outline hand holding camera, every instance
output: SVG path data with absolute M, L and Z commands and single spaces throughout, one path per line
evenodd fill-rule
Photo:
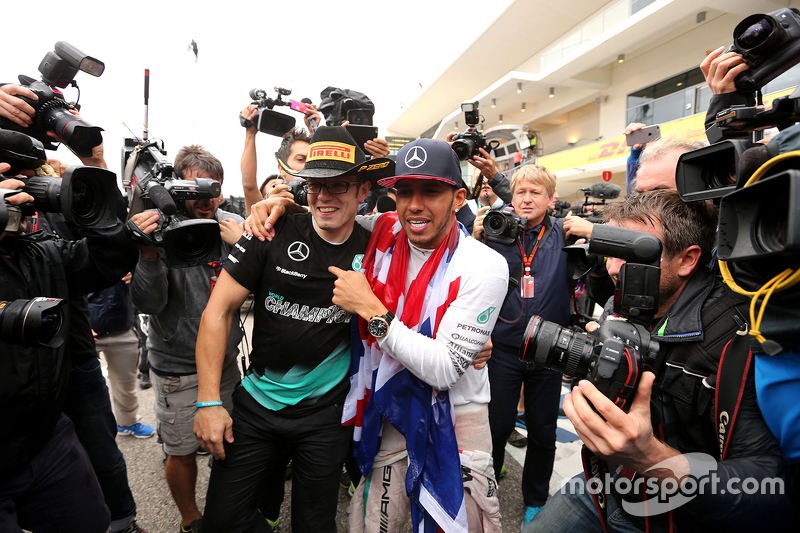
M 35 109 L 22 98 L 17 97 L 17 95 L 25 97 L 32 100 L 38 100 L 38 96 L 28 88 L 13 84 L 0 86 L 0 115 L 12 121 L 25 129 L 32 124 L 35 113 Z
M 734 81 L 739 74 L 750 69 L 742 55 L 736 52 L 724 52 L 725 47 L 720 47 L 712 52 L 700 63 L 700 68 L 705 77 L 712 94 L 723 94 L 733 92 L 737 90 Z

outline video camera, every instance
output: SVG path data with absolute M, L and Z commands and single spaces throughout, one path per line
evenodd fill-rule
M 372 126 L 375 107 L 371 99 L 361 92 L 348 89 L 342 89 L 329 86 L 320 93 L 321 99 L 318 109 L 323 115 L 328 126 L 340 126 L 344 121 L 348 121 L 351 125 L 364 126 Z
M 795 219 L 800 192 L 800 167 L 796 159 L 781 154 L 798 148 L 800 112 L 800 87 L 790 95 L 774 100 L 771 108 L 736 106 L 720 111 L 707 131 L 708 138 L 715 144 L 680 155 L 676 170 L 676 184 L 683 201 L 712 200 L 720 206 L 717 253 L 720 260 L 747 262 L 740 266 L 750 271 L 750 287 L 755 289 L 785 268 L 795 268 L 800 247 L 800 222 Z M 800 61 L 800 10 L 786 8 L 765 15 L 755 15 L 746 18 L 734 29 L 734 43 L 731 48 L 743 54 L 750 68 L 745 72 L 749 77 L 742 86 L 741 75 L 736 78 L 737 88 L 757 89 Z M 749 135 L 775 126 L 782 132 L 768 144 L 754 143 Z
M 16 174 L 22 169 L 34 170 L 44 165 L 47 159 L 42 142 L 17 131 L 0 130 L 0 161 L 10 164 L 12 168 L 3 178 L 20 180 L 25 183 L 24 189 L 10 190 L 0 189 L 0 197 L 5 198 L 19 192 L 26 192 L 35 198 L 32 205 L 12 205 L 4 201 L 0 203 L 0 229 L 12 233 L 17 232 L 24 217 L 33 214 L 37 211 L 62 213 L 67 223 L 79 227 L 112 228 L 116 223 L 116 201 L 119 195 L 116 186 L 116 174 L 104 169 L 84 166 L 69 166 L 62 178 L 51 176 L 20 176 Z
M 463 102 L 460 107 L 464 113 L 467 127 L 467 131 L 457 133 L 452 139 L 452 148 L 455 152 L 460 160 L 465 160 L 477 156 L 481 156 L 479 149 L 483 148 L 489 153 L 499 146 L 499 141 L 495 140 L 487 143 L 486 138 L 476 127 L 482 120 L 479 110 L 479 101 L 473 102 Z
M 621 268 L 613 302 L 615 316 L 610 317 L 595 331 L 588 333 L 578 333 L 536 316 L 529 321 L 519 352 L 519 360 L 540 365 L 571 377 L 575 386 L 582 378 L 590 381 L 619 407 L 627 412 L 633 400 L 641 375 L 646 370 L 659 368 L 659 343 L 651 338 L 649 327 L 658 308 L 661 248 L 661 242 L 650 234 L 613 226 L 599 225 L 594 228 L 588 247 L 589 253 L 621 258 L 627 261 Z
M 197 178 L 193 180 L 184 180 L 175 175 L 172 163 L 167 159 L 163 141 L 154 139 L 149 140 L 146 128 L 143 138 L 126 138 L 122 150 L 123 185 L 129 197 L 130 211 L 126 228 L 131 239 L 138 244 L 164 247 L 168 264 L 175 269 L 203 264 L 218 258 L 221 240 L 218 221 L 206 219 L 190 219 L 183 211 L 185 201 L 218 198 L 222 189 L 220 183 L 210 178 Z M 159 214 L 158 227 L 149 235 L 144 234 L 130 218 L 134 215 L 155 208 Z M 149 69 L 145 69 L 145 107 L 149 104 Z
M 77 88 L 74 77 L 79 70 L 98 77 L 104 72 L 104 64 L 98 60 L 84 54 L 73 46 L 63 41 L 55 43 L 55 52 L 48 52 L 38 67 L 42 77 L 42 82 L 23 75 L 18 76 L 21 85 L 31 90 L 39 97 L 36 101 L 20 95 L 16 95 L 34 108 L 35 112 L 32 125 L 25 128 L 4 117 L 0 117 L 0 127 L 25 133 L 40 141 L 46 149 L 55 150 L 57 146 L 47 132 L 52 132 L 59 136 L 68 147 L 80 157 L 91 157 L 93 148 L 102 143 L 101 127 L 94 126 L 69 112 L 71 106 L 80 109 L 78 101 L 71 104 L 66 101 L 62 92 L 55 87 L 65 88 L 70 84 Z
M 60 334 L 63 323 L 63 316 L 62 307 L 67 303 L 63 299 L 39 297 L 31 299 L 19 299 L 12 301 L 0 301 L 0 341 L 12 344 L 19 344 L 27 347 L 36 346 L 46 348 L 58 348 L 64 341 Z
M 312 100 L 305 98 L 301 101 L 290 100 L 285 102 L 281 97 L 290 95 L 292 91 L 281 87 L 273 87 L 278 94 L 276 99 L 268 97 L 265 90 L 256 88 L 250 90 L 249 95 L 252 100 L 252 105 L 259 107 L 254 121 L 247 120 L 243 115 L 239 114 L 240 124 L 246 128 L 256 126 L 259 131 L 276 136 L 281 137 L 294 128 L 296 123 L 296 118 L 273 110 L 274 106 L 289 106 L 294 110 L 304 114 L 308 113 L 307 105 Z

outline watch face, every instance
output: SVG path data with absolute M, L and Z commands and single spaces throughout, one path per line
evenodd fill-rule
M 386 335 L 388 331 L 388 326 L 386 322 L 383 318 L 373 318 L 369 323 L 368 329 L 370 334 L 374 337 L 380 338 Z

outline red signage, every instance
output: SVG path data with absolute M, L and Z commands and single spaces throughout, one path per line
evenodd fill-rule
M 603 171 L 602 174 L 602 179 L 606 182 L 607 182 L 611 181 L 612 177 L 612 172 L 610 171 Z

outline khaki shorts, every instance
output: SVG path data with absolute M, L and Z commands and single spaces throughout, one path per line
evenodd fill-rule
M 157 431 L 163 442 L 163 447 L 166 454 L 176 456 L 189 456 L 200 448 L 193 431 L 194 419 L 197 408 L 198 379 L 196 374 L 181 376 L 161 376 L 151 371 L 150 375 L 155 393 L 155 413 L 157 421 Z M 234 362 L 223 369 L 220 386 L 220 397 L 229 413 L 232 412 L 233 406 L 231 397 L 234 389 L 241 379 L 238 367 Z

